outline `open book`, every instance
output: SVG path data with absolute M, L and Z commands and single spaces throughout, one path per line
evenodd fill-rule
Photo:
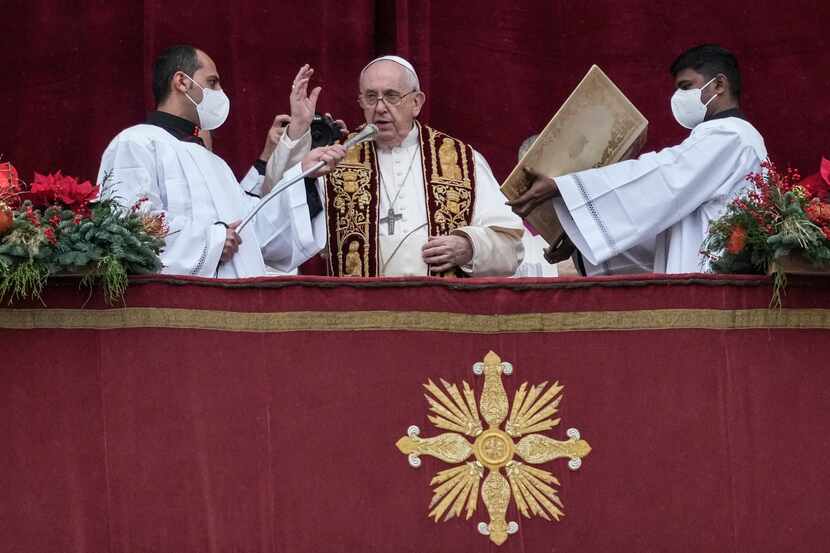
M 510 200 L 518 197 L 530 187 L 531 181 L 523 169 L 551 178 L 584 170 L 608 165 L 637 155 L 646 138 L 648 121 L 614 84 L 598 66 L 594 65 L 556 113 L 527 152 L 500 187 L 502 191 Z M 553 247 L 559 243 L 563 235 L 563 231 L 552 204 L 549 202 L 536 208 L 526 219 Z

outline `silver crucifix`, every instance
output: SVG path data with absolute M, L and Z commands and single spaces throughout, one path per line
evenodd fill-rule
M 387 216 L 378 220 L 382 224 L 386 223 L 388 227 L 388 235 L 394 235 L 395 231 L 395 222 L 402 219 L 402 214 L 394 212 L 394 207 L 390 207 L 387 212 Z

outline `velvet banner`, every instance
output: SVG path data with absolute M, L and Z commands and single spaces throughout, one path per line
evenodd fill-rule
M 310 62 L 317 70 L 315 81 L 324 87 L 319 107 L 345 119 L 353 127 L 362 120 L 356 101 L 358 71 L 375 55 L 396 52 L 410 58 L 418 68 L 427 99 L 422 121 L 468 142 L 484 154 L 501 180 L 514 165 L 518 144 L 545 124 L 592 63 L 599 64 L 650 120 L 648 149 L 678 143 L 686 134 L 672 119 L 668 102 L 673 89 L 667 67 L 683 49 L 704 42 L 718 42 L 736 52 L 744 75 L 743 108 L 764 136 L 773 160 L 815 173 L 821 154 L 829 155 L 827 137 L 830 113 L 824 86 L 830 61 L 825 23 L 830 19 L 830 3 L 814 0 L 736 2 L 639 0 L 622 3 L 613 0 L 504 2 L 495 0 L 450 2 L 371 0 L 343 2 L 308 0 L 174 3 L 154 0 L 124 2 L 9 0 L 2 3 L 0 34 L 4 54 L 0 74 L 0 155 L 16 163 L 27 181 L 34 171 L 57 171 L 94 179 L 103 149 L 119 130 L 141 121 L 151 107 L 150 67 L 155 55 L 166 46 L 184 42 L 200 46 L 214 58 L 231 101 L 230 119 L 216 134 L 216 149 L 241 176 L 260 152 L 273 116 L 288 111 L 289 86 L 300 65 Z
M 782 310 L 768 309 L 771 288 L 767 279 L 689 276 L 548 281 L 401 279 L 358 280 L 314 278 L 218 281 L 153 277 L 133 280 L 124 306 L 108 306 L 70 280 L 55 282 L 41 303 L 0 308 L 0 444 L 0 552 L 447 552 L 669 552 L 814 553 L 825 549 L 830 487 L 824 462 L 828 456 L 830 285 L 824 280 L 792 280 Z M 577 428 L 592 449 L 575 472 L 564 458 L 536 465 L 556 476 L 565 516 L 558 522 L 522 517 L 511 498 L 506 520 L 518 522 L 518 531 L 498 547 L 476 529 L 490 517 L 481 497 L 473 514 L 437 523 L 428 517 L 432 477 L 454 465 L 423 455 L 421 467 L 413 469 L 395 444 L 415 424 L 425 439 L 445 432 L 432 425 L 422 383 L 469 383 L 476 398 L 483 394 L 483 378 L 471 370 L 491 349 L 514 368 L 501 378 L 510 402 L 522 383 L 558 382 L 565 388 L 555 427 L 539 433 L 566 441 L 566 429 Z

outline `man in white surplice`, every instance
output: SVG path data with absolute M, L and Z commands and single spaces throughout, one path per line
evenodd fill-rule
M 185 45 L 169 48 L 158 57 L 153 66 L 153 90 L 158 109 L 148 116 L 147 123 L 130 127 L 117 135 L 103 154 L 98 183 L 108 176 L 112 194 L 127 207 L 141 201 L 141 209 L 164 214 L 169 228 L 161 256 L 164 273 L 236 278 L 266 275 L 266 263 L 280 270 L 291 271 L 325 246 L 325 222 L 319 213 L 311 213 L 309 194 L 322 194 L 319 190 L 308 191 L 300 182 L 268 204 L 243 231 L 235 231 L 240 221 L 260 199 L 245 192 L 226 163 L 206 148 L 198 137 L 199 127 L 212 131 L 224 122 L 229 112 L 229 101 L 221 88 L 215 64 L 203 51 Z M 341 145 L 307 151 L 310 141 L 308 128 L 320 90 L 316 89 L 306 96 L 308 82 L 313 71 L 305 65 L 295 79 L 291 95 L 291 121 L 269 161 L 275 180 L 265 179 L 259 187 L 264 194 L 284 174 L 298 173 L 321 160 L 327 163 L 319 174 L 326 174 L 346 154 Z
M 372 176 L 373 182 L 365 192 L 368 203 L 377 205 L 368 215 L 371 231 L 353 239 L 348 236 L 340 244 L 333 224 L 329 229 L 329 252 L 330 274 L 348 276 L 383 276 L 447 274 L 478 276 L 511 276 L 521 261 L 523 252 L 521 241 L 523 226 L 521 220 L 510 211 L 489 166 L 481 154 L 462 143 L 439 132 L 441 145 L 433 154 L 446 164 L 448 172 L 434 179 L 436 160 L 428 167 L 423 164 L 426 154 L 422 145 L 428 142 L 427 134 L 435 131 L 415 121 L 426 99 L 415 70 L 409 62 L 397 56 L 384 56 L 369 63 L 361 73 L 359 81 L 359 100 L 366 122 L 375 124 L 380 129 L 373 145 L 366 145 L 377 158 L 377 175 Z M 439 186 L 449 186 L 462 181 L 473 189 L 474 198 L 471 207 L 451 196 L 459 189 L 447 193 L 443 214 L 429 213 L 427 193 L 436 189 L 435 180 L 444 179 Z M 327 202 L 330 218 L 343 197 L 334 197 L 329 187 Z M 459 217 L 441 231 L 435 223 L 440 216 L 447 220 L 455 215 Z M 466 214 L 465 224 L 453 225 L 461 219 L 460 213 Z M 338 263 L 338 255 L 347 261 Z
M 759 172 L 767 153 L 762 137 L 739 110 L 741 80 L 736 59 L 730 52 L 716 45 L 702 45 L 684 52 L 670 67 L 677 89 L 671 100 L 672 112 L 679 123 L 693 132 L 680 145 L 642 155 L 637 159 L 550 179 L 538 177 L 526 193 L 510 203 L 516 213 L 524 217 L 540 204 L 552 200 L 565 232 L 581 254 L 587 275 L 643 272 L 674 273 L 699 272 L 708 268 L 700 251 L 711 221 L 723 213 L 728 203 L 748 185 L 745 177 L 751 172 Z

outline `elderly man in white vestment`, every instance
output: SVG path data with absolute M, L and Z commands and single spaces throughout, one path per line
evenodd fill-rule
M 642 155 L 637 159 L 550 179 L 539 176 L 525 194 L 508 203 L 523 218 L 539 205 L 552 200 L 566 234 L 581 254 L 587 275 L 643 272 L 678 273 L 699 272 L 708 268 L 700 251 L 711 221 L 723 213 L 728 203 L 748 185 L 745 177 L 751 172 L 759 172 L 767 153 L 762 137 L 739 110 L 741 80 L 736 59 L 730 52 L 716 45 L 701 45 L 685 52 L 675 60 L 670 69 L 675 81 L 676 90 L 670 102 L 672 111 L 679 124 L 691 130 L 690 136 L 679 145 Z
M 396 56 L 384 56 L 369 63 L 362 71 L 359 82 L 359 101 L 367 123 L 375 124 L 380 129 L 375 141 L 349 151 L 345 159 L 326 178 L 328 225 L 328 272 L 337 276 L 386 276 L 409 275 L 508 276 L 513 274 L 522 259 L 522 222 L 504 204 L 505 199 L 485 159 L 464 142 L 420 123 L 417 119 L 425 100 L 415 69 L 408 61 Z
M 318 203 L 318 214 L 311 207 L 321 190 L 309 190 L 300 183 L 266 205 L 242 232 L 235 231 L 240 221 L 259 201 L 258 197 L 243 190 L 228 165 L 205 147 L 198 135 L 200 129 L 211 130 L 218 128 L 227 117 L 231 104 L 222 89 L 216 65 L 208 55 L 189 45 L 171 47 L 158 57 L 153 66 L 153 88 L 157 109 L 149 115 L 146 123 L 127 128 L 115 137 L 103 154 L 98 181 L 108 177 L 113 195 L 127 207 L 141 201 L 141 209 L 164 214 L 169 227 L 161 257 L 165 273 L 234 278 L 266 275 L 266 263 L 282 271 L 290 271 L 315 254 L 325 245 L 325 222 Z M 256 187 L 265 194 L 283 173 L 296 173 L 323 160 L 326 164 L 319 174 L 326 174 L 346 153 L 340 145 L 309 151 L 309 127 L 320 88 L 306 94 L 313 70 L 304 65 L 295 79 L 291 94 L 291 121 L 268 162 L 273 180 L 266 178 Z

